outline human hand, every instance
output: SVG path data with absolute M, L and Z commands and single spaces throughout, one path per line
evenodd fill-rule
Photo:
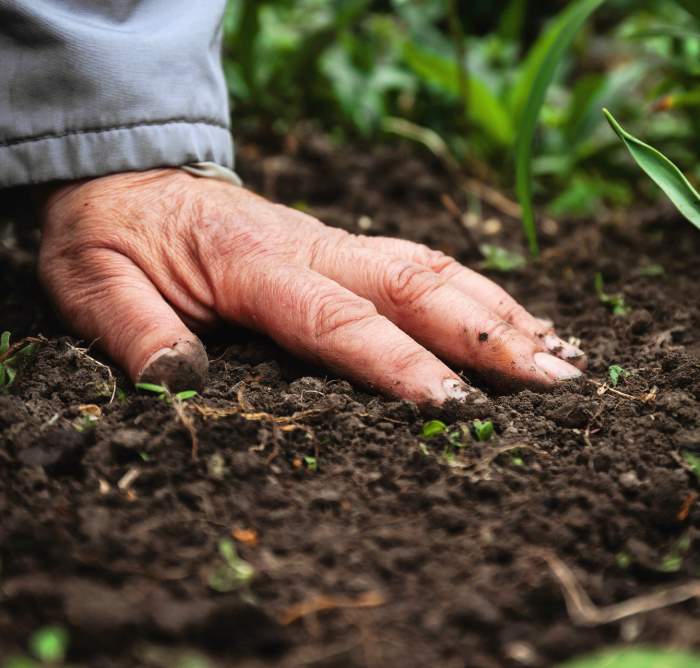
M 207 356 L 194 331 L 203 331 L 222 320 L 263 332 L 291 352 L 381 392 L 424 404 L 479 396 L 439 358 L 459 368 L 471 369 L 498 385 L 544 389 L 580 375 L 586 359 L 581 351 L 556 337 L 549 323 L 535 318 L 494 283 L 439 252 L 405 240 L 356 236 L 325 225 L 304 213 L 269 202 L 243 188 L 208 179 L 197 178 L 175 168 L 118 174 L 61 186 L 52 192 L 45 205 L 39 267 L 40 277 L 63 318 L 85 340 L 94 340 L 137 381 L 163 383 L 173 390 L 201 387 L 206 377 Z

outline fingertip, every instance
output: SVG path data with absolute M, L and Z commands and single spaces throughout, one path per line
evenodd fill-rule
M 208 368 L 208 359 L 206 351 L 201 341 L 196 338 L 178 340 L 170 347 L 162 348 L 151 354 L 143 365 L 141 371 L 137 374 L 136 383 L 144 382 L 162 385 L 175 392 L 185 390 L 201 390 L 206 383 Z

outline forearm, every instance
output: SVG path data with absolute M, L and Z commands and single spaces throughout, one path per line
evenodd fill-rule
M 220 64 L 221 19 L 225 0 L 192 3 L 187 0 L 127 0 L 102 4 L 91 0 L 75 0 L 70 6 L 54 1 L 0 0 L 0 187 L 97 176 L 118 172 L 209 161 L 231 167 L 233 159 L 226 88 Z

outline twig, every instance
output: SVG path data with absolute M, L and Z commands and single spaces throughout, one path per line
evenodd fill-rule
M 281 625 L 288 625 L 304 617 L 317 612 L 335 609 L 347 609 L 368 608 L 377 607 L 385 604 L 386 600 L 379 592 L 373 591 L 368 591 L 353 599 L 346 597 L 327 596 L 321 595 L 294 605 L 290 607 L 279 615 L 278 620 Z
M 610 386 L 605 383 L 601 383 L 592 379 L 587 379 L 588 382 L 598 387 L 597 394 L 601 396 L 609 392 L 630 400 L 637 401 L 643 403 L 647 403 L 656 399 L 656 392 L 658 388 L 654 387 L 645 394 L 639 397 L 628 394 Z
M 70 349 L 91 362 L 97 367 L 106 371 L 110 383 L 112 383 L 112 391 L 110 399 L 108 403 L 110 404 L 113 402 L 116 395 L 117 386 L 117 382 L 109 366 L 97 360 L 90 355 L 89 352 L 92 347 L 98 340 L 96 339 L 91 342 L 87 348 L 82 348 L 75 346 L 68 342 L 67 345 Z
M 197 461 L 199 446 L 199 442 L 197 433 L 193 418 L 187 411 L 187 405 L 181 400 L 174 396 L 171 397 L 173 408 L 182 425 L 186 428 L 190 436 L 191 444 L 191 455 L 192 461 Z
M 634 597 L 618 603 L 602 607 L 596 606 L 585 591 L 570 568 L 554 554 L 548 551 L 538 551 L 538 555 L 546 561 L 561 587 L 568 613 L 573 624 L 581 626 L 596 626 L 615 622 L 638 614 L 650 612 L 696 598 L 700 598 L 700 580 L 695 580 L 649 594 Z

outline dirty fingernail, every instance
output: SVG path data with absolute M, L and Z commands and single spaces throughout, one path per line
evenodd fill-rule
M 554 335 L 546 335 L 543 340 L 545 347 L 551 352 L 565 359 L 578 359 L 584 357 L 585 353 L 579 348 Z
M 574 366 L 563 360 L 547 353 L 539 352 L 534 355 L 534 362 L 544 372 L 555 380 L 561 381 L 573 379 L 581 376 L 582 372 Z
M 172 347 L 160 349 L 149 357 L 136 381 L 165 385 L 172 391 L 179 391 L 191 389 L 201 390 L 206 382 L 208 366 L 208 358 L 204 347 L 199 339 L 178 341 Z
M 466 384 L 458 380 L 450 378 L 443 381 L 442 385 L 445 393 L 448 399 L 453 399 L 464 402 L 468 401 L 475 404 L 486 403 L 488 400 L 481 391 Z

